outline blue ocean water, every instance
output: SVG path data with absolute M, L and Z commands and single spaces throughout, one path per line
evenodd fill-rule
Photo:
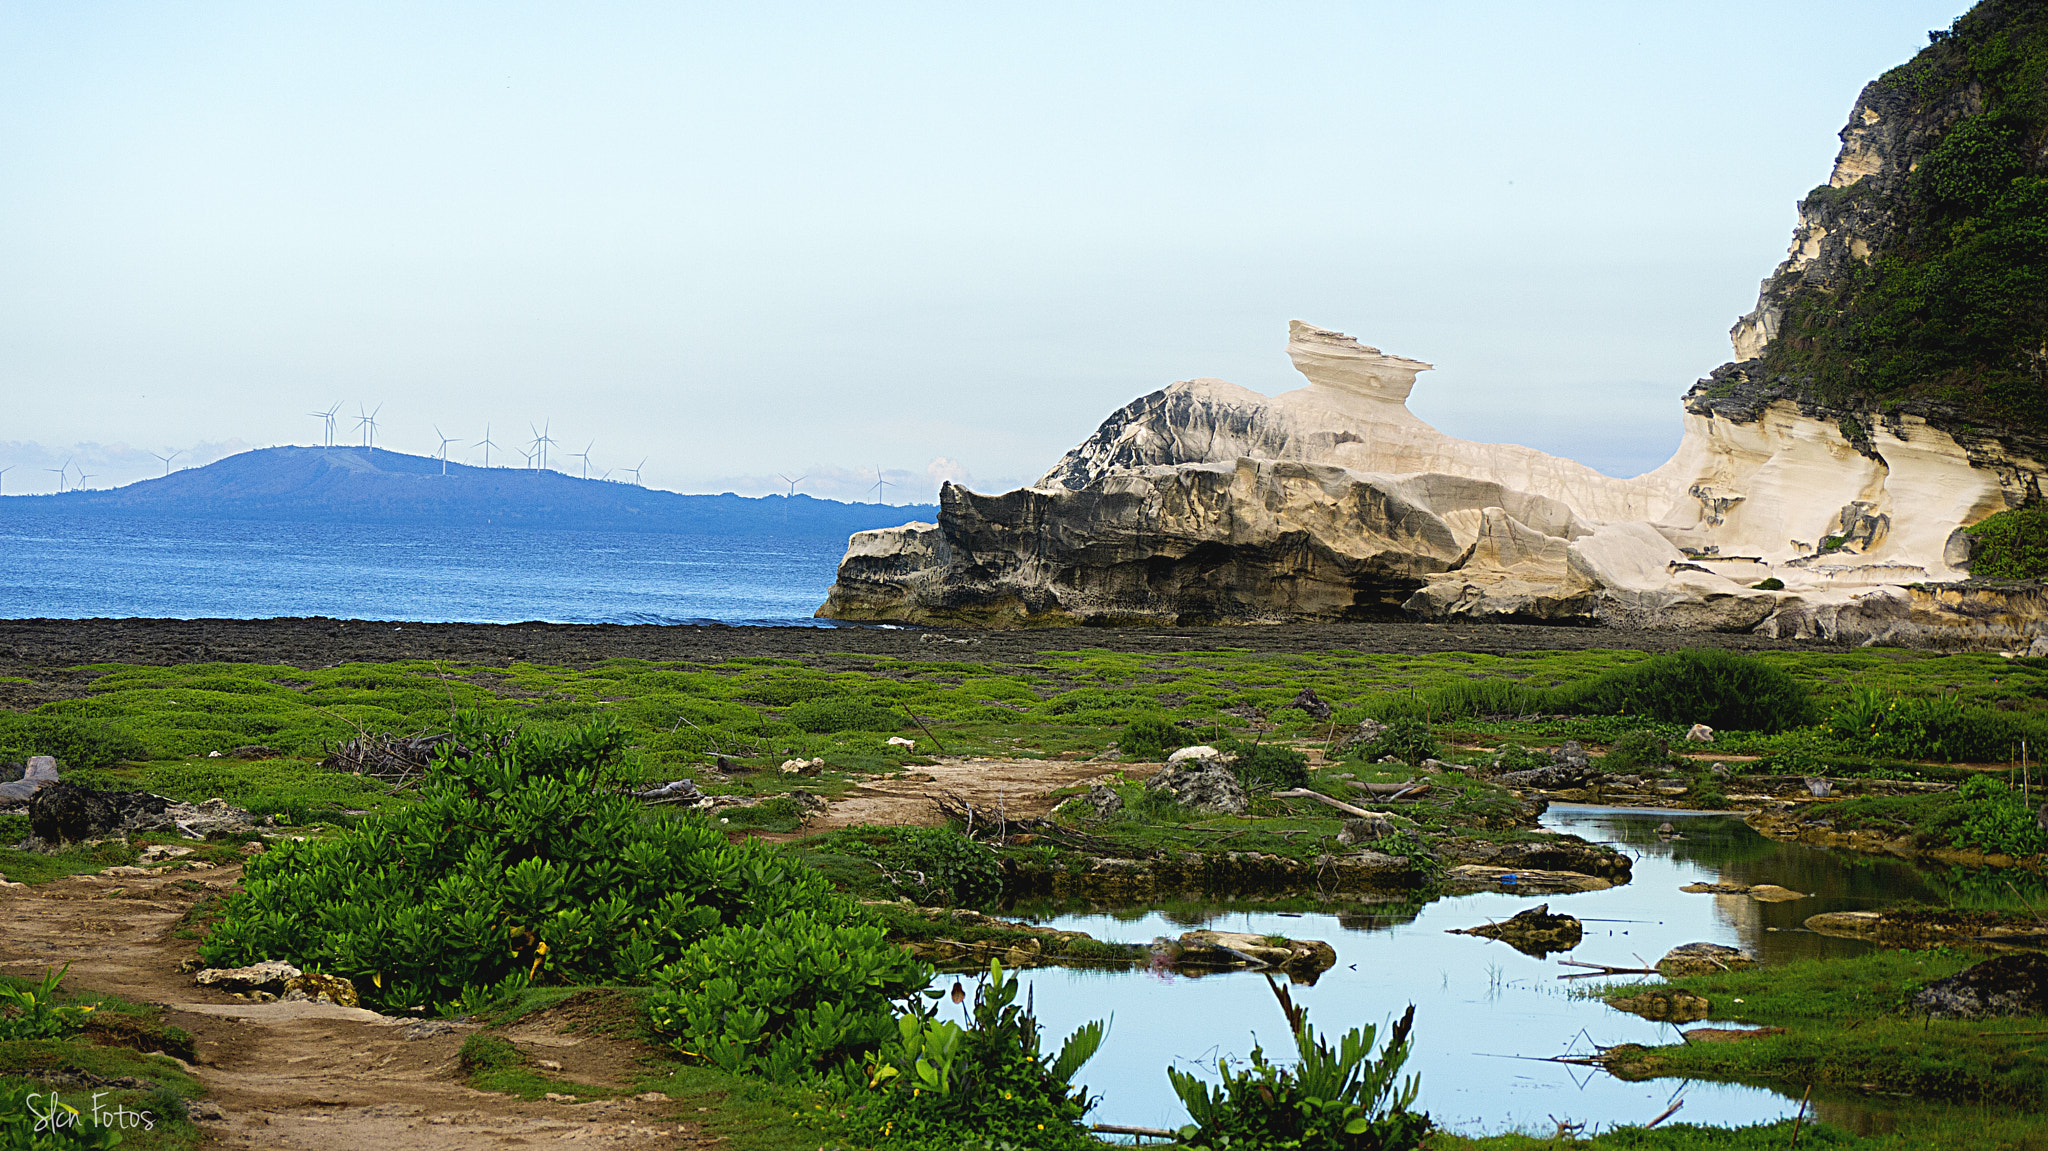
M 721 537 L 613 532 L 84 517 L 8 509 L 0 517 L 0 618 L 254 618 L 317 616 L 424 622 L 700 623 L 810 625 L 833 580 L 845 541 L 828 537 Z

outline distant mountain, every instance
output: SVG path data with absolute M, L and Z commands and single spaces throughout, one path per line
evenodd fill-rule
M 472 467 L 440 460 L 378 449 L 283 447 L 248 451 L 204 466 L 107 490 L 0 498 L 0 515 L 13 508 L 50 512 L 180 518 L 458 526 L 486 524 L 511 527 L 724 535 L 845 536 L 857 531 L 935 518 L 937 509 L 928 505 L 850 504 L 804 496 L 685 495 L 618 482 L 581 479 L 550 470 Z

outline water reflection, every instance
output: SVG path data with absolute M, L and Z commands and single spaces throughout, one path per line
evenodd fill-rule
M 1606 891 L 1544 897 L 1481 893 L 1428 903 L 1335 905 L 1320 901 L 1180 900 L 1159 908 L 1039 908 L 1038 918 L 1108 939 L 1136 943 L 1196 927 L 1327 939 L 1338 951 L 1338 964 L 1315 985 L 1292 992 L 1324 1031 L 1389 1021 L 1412 1002 L 1417 1005 L 1416 1046 L 1409 1069 L 1423 1075 L 1422 1105 L 1444 1123 L 1473 1134 L 1520 1127 L 1549 1132 L 1557 1119 L 1606 1125 L 1648 1121 L 1682 1092 L 1681 1120 L 1739 1125 L 1792 1115 L 1799 1101 L 1765 1089 L 1726 1084 L 1626 1083 L 1593 1070 L 1543 1060 L 1621 1042 L 1677 1042 L 1679 1028 L 1620 1013 L 1582 996 L 1554 959 L 1534 959 L 1496 942 L 1444 932 L 1510 916 L 1541 901 L 1584 921 L 1585 937 L 1569 957 L 1612 965 L 1648 964 L 1679 943 L 1703 941 L 1744 946 L 1769 961 L 1861 952 L 1868 944 L 1807 933 L 1801 923 L 1815 912 L 1866 908 L 1901 899 L 1942 900 L 1945 882 L 1898 860 L 1851 856 L 1763 839 L 1734 817 L 1559 806 L 1544 821 L 1552 828 L 1619 845 L 1637 859 L 1632 883 Z M 1194 979 L 1132 973 L 1049 969 L 1027 973 L 1041 1020 L 1059 1036 L 1091 1018 L 1113 1018 L 1110 1039 L 1083 1077 L 1105 1100 L 1096 1115 L 1107 1122 L 1175 1127 L 1186 1120 L 1163 1075 L 1168 1064 L 1212 1075 L 1217 1057 L 1242 1058 L 1257 1040 L 1269 1051 L 1287 1048 L 1286 1030 L 1263 979 L 1242 973 Z M 1809 898 L 1770 905 L 1746 897 L 1681 893 L 1679 887 L 1694 882 L 1771 883 L 1811 894 Z M 1882 1113 L 1889 1104 L 1837 1096 L 1828 1106 L 1846 1116 Z M 1657 833 L 1668 820 L 1678 835 Z

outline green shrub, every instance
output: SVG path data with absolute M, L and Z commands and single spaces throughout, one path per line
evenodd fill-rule
M 1808 690 L 1786 671 L 1761 661 L 1719 649 L 1689 649 L 1660 655 L 1607 672 L 1566 690 L 1572 710 L 1595 714 L 1640 715 L 1680 724 L 1704 723 L 1717 729 L 1776 732 L 1806 724 L 1812 709 Z
M 2024 857 L 2048 851 L 2048 832 L 2040 827 L 2035 814 L 2023 801 L 2021 795 L 2002 781 L 1986 776 L 1978 776 L 1964 782 L 1957 791 L 1963 806 L 1961 823 L 1951 834 L 1952 847 Z
M 50 968 L 39 982 L 26 986 L 0 985 L 0 1040 L 31 1040 L 60 1038 L 74 1034 L 81 1030 L 93 1007 L 80 1005 L 59 1006 L 55 1001 L 56 988 L 69 968 L 68 964 L 62 969 Z
M 0 761 L 23 761 L 32 756 L 53 755 L 64 770 L 104 769 L 127 761 L 149 759 L 150 748 L 124 731 L 97 720 L 44 715 L 0 712 Z
M 45 1084 L 34 1080 L 18 1081 L 0 1088 L 0 1146 L 12 1151 L 92 1151 L 114 1147 L 123 1141 L 115 1125 L 95 1123 L 90 1111 L 66 1101 Z
M 857 840 L 847 845 L 848 852 L 876 861 L 895 890 L 923 905 L 987 908 L 1001 896 L 1001 867 L 993 851 L 958 832 L 947 828 L 888 829 L 887 837 L 881 844 Z
M 906 719 L 899 711 L 865 698 L 835 697 L 798 702 L 784 713 L 785 720 L 807 733 L 828 734 L 846 731 L 895 731 L 901 729 Z
M 1550 765 L 1551 761 L 1548 755 L 1531 751 L 1514 742 L 1505 742 L 1496 747 L 1488 764 L 1489 769 L 1497 774 L 1528 770 Z
M 1654 732 L 1638 730 L 1626 733 L 1614 742 L 1603 760 L 1603 767 L 1609 770 L 1624 770 L 1641 767 L 1665 767 L 1679 760 L 1672 753 L 1668 742 Z
M 2020 740 L 2033 734 L 2006 713 L 1965 705 L 1958 696 L 1910 697 L 1873 688 L 1860 688 L 1839 704 L 1829 716 L 1829 728 L 1838 738 L 1860 742 L 1876 755 L 1898 758 L 1958 762 L 1997 762 L 2006 759 Z
M 1418 1078 L 1396 1079 L 1409 1054 L 1414 1006 L 1394 1026 L 1380 1055 L 1374 1056 L 1376 1029 L 1370 1025 L 1348 1031 L 1334 1047 L 1314 1031 L 1305 1009 L 1294 1006 L 1285 989 L 1268 978 L 1290 1024 L 1299 1060 L 1289 1067 L 1267 1061 L 1261 1048 L 1253 1047 L 1248 1066 L 1233 1069 L 1227 1061 L 1218 1061 L 1219 1085 L 1212 1087 L 1192 1075 L 1169 1067 L 1167 1077 L 1194 1122 L 1179 1133 L 1181 1142 L 1193 1151 L 1288 1149 L 1292 1151 L 1415 1151 L 1434 1127 L 1426 1114 L 1408 1111 L 1419 1091 Z
M 987 978 L 977 983 L 967 1027 L 940 1019 L 913 998 L 912 1010 L 896 1019 L 896 1031 L 856 1074 L 850 1067 L 842 1079 L 842 1094 L 853 1106 L 858 1128 L 883 1146 L 944 1151 L 987 1145 L 1063 1151 L 1100 1147 L 1080 1125 L 1092 1103 L 1085 1088 L 1072 1082 L 1082 1066 L 1098 1050 L 1107 1030 L 1099 1020 L 1079 1027 L 1054 1055 L 1041 1055 L 1040 1026 L 1029 1009 L 1016 1004 L 1019 984 L 992 961 Z
M 685 951 L 681 960 L 658 971 L 647 1001 L 651 1026 L 678 1048 L 701 1056 L 728 1072 L 758 1074 L 785 1081 L 841 1063 L 879 1046 L 893 1031 L 892 1001 L 910 996 L 931 979 L 931 970 L 888 941 L 882 927 L 869 923 L 847 923 L 805 909 L 718 932 Z
M 559 734 L 511 731 L 501 723 L 466 713 L 454 725 L 455 736 L 432 765 L 416 803 L 375 817 L 326 840 L 279 844 L 247 864 L 242 891 L 200 949 L 207 965 L 227 967 L 273 958 L 352 979 L 366 1005 L 384 1010 L 465 1010 L 529 984 L 646 983 L 654 972 L 729 931 L 805 914 L 831 924 L 860 918 L 856 907 L 830 891 L 825 878 L 766 846 L 733 844 L 699 820 L 652 814 L 618 789 L 634 776 L 622 759 L 624 735 L 602 722 Z
M 1439 747 L 1428 722 L 1414 718 L 1400 718 L 1389 722 L 1381 735 L 1361 749 L 1365 759 L 1375 762 L 1387 756 L 1392 756 L 1412 767 L 1438 755 Z
M 1250 744 L 1237 741 L 1225 741 L 1227 745 L 1218 748 L 1236 754 L 1232 770 L 1248 792 L 1267 792 L 1304 786 L 1308 780 L 1308 763 L 1305 755 L 1285 745 L 1264 743 Z
M 1160 716 L 1142 715 L 1132 719 L 1126 726 L 1119 740 L 1119 750 L 1124 758 L 1138 760 L 1153 760 L 1161 758 L 1184 745 L 1181 731 L 1170 721 Z
M 1973 577 L 2015 580 L 2038 580 L 2048 576 L 2048 504 L 2037 503 L 1998 513 L 1965 529 L 1976 541 L 1968 567 Z

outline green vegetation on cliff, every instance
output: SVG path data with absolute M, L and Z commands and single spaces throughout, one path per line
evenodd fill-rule
M 2039 433 L 2048 423 L 2048 184 L 2048 4 L 2040 0 L 1984 0 L 1945 31 L 1932 32 L 1927 49 L 1877 80 L 1860 105 L 1906 122 L 1892 129 L 1882 174 L 1846 186 L 1817 188 L 1806 201 L 1805 214 L 1846 225 L 1870 247 L 1868 258 L 1843 260 L 1839 275 L 1804 278 L 1787 298 L 1780 336 L 1763 353 L 1765 374 L 1809 378 L 1823 400 L 1856 410 L 1890 410 L 1908 401 L 1932 402 L 1963 424 L 1996 424 Z

